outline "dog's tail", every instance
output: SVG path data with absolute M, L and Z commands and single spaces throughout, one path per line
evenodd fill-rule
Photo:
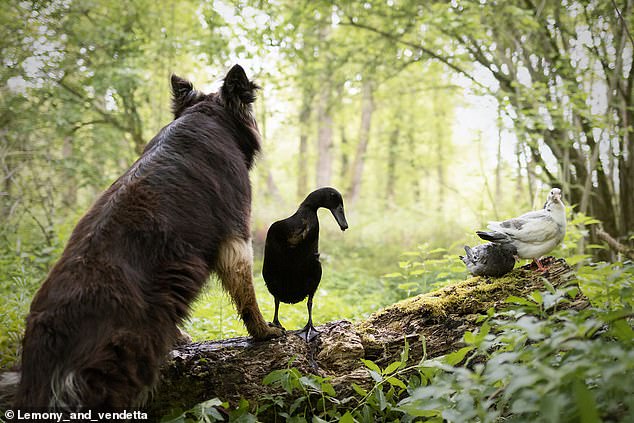
M 18 387 L 21 377 L 21 373 L 18 371 L 5 372 L 7 373 L 0 374 L 0 410 L 5 410 L 11 407 L 14 402 Z

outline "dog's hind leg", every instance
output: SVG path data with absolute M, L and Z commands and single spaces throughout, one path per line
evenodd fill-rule
M 222 282 L 223 288 L 229 293 L 250 335 L 257 339 L 265 339 L 281 335 L 283 331 L 278 328 L 269 326 L 261 314 L 257 301 L 253 284 L 252 268 L 253 256 L 251 240 L 246 240 L 234 238 L 223 243 L 220 249 L 216 270 Z

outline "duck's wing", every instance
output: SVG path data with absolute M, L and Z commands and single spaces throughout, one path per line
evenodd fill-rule
M 526 243 L 538 243 L 547 241 L 558 236 L 560 232 L 558 225 L 552 217 L 550 213 L 544 210 L 527 213 L 519 217 L 499 222 L 490 222 L 488 228 L 493 231 L 505 234 L 515 240 Z
M 286 241 L 292 246 L 296 246 L 305 241 L 310 230 L 310 227 L 307 223 L 302 225 L 294 228 L 287 233 Z
M 311 229 L 309 222 L 304 219 L 297 219 L 290 218 L 275 222 L 269 229 L 267 236 L 267 243 L 270 239 L 274 243 L 288 247 L 295 247 L 306 240 Z

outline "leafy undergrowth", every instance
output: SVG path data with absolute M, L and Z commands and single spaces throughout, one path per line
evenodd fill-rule
M 592 302 L 592 307 L 580 310 L 560 307 L 577 293 L 578 288 L 556 289 L 550 286 L 543 292 L 536 291 L 525 298 L 509 297 L 503 310 L 490 310 L 482 317 L 479 331 L 464 334 L 465 347 L 446 356 L 430 359 L 425 356 L 418 364 L 408 361 L 409 347 L 406 343 L 400 359 L 383 368 L 370 361 L 363 362 L 375 383 L 369 390 L 354 385 L 355 395 L 348 397 L 339 396 L 328 379 L 312 375 L 303 375 L 289 363 L 288 368 L 271 372 L 262 383 L 278 386 L 280 393 L 249 404 L 245 399 L 235 408 L 215 398 L 188 411 L 165 417 L 163 422 L 264 421 L 310 422 L 374 422 L 378 421 L 481 422 L 634 422 L 634 347 L 633 314 L 634 263 L 584 266 L 579 272 L 580 287 Z

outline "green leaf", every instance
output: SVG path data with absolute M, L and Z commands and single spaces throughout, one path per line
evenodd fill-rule
M 426 339 L 425 335 L 421 334 L 420 336 L 420 340 L 422 345 L 422 356 L 420 361 L 419 364 L 422 364 L 427 358 L 427 350 Z
M 381 389 L 376 389 L 375 392 L 375 397 L 377 400 L 378 405 L 380 410 L 382 411 L 386 409 L 388 403 L 384 393 Z
M 400 411 L 410 416 L 417 417 L 431 417 L 440 416 L 441 414 L 440 410 L 428 410 L 422 409 L 415 405 L 402 405 L 395 409 Z M 440 421 L 442 422 L 442 418 Z
M 365 366 L 369 369 L 374 371 L 378 373 L 381 373 L 381 370 L 379 366 L 370 360 L 362 359 L 361 360 Z
M 404 339 L 404 346 L 402 352 L 401 350 L 400 361 L 401 365 L 400 365 L 399 369 L 401 369 L 407 366 L 407 362 L 409 358 L 409 343 L 406 337 Z
M 507 303 L 516 304 L 518 305 L 535 306 L 535 304 L 527 299 L 515 296 L 510 296 L 505 299 L 506 304 Z
M 355 383 L 352 383 L 352 387 L 355 392 L 361 396 L 364 397 L 367 395 L 367 391 L 363 388 Z
M 346 413 L 339 419 L 339 423 L 355 423 L 355 421 L 350 412 L 351 411 L 346 411 Z
M 391 376 L 387 378 L 386 381 L 393 386 L 399 387 L 399 388 L 403 389 L 407 389 L 407 387 L 403 381 L 394 376 Z
M 476 347 L 473 346 L 466 346 L 456 351 L 446 355 L 443 359 L 444 362 L 452 366 L 454 366 L 463 361 L 466 355 Z
M 574 392 L 576 399 L 576 404 L 578 408 L 578 413 L 581 423 L 596 423 L 601 422 L 594 397 L 592 393 L 583 382 L 576 378 L 574 385 Z
M 321 391 L 321 386 L 317 381 L 310 377 L 306 376 L 303 376 L 299 378 L 300 383 L 305 386 L 307 386 L 315 390 L 316 391 Z
M 534 291 L 530 294 L 530 298 L 532 298 L 535 302 L 536 303 L 541 305 L 542 303 L 543 305 L 543 298 L 540 292 L 538 291 Z
M 410 283 L 407 283 L 399 284 L 397 288 L 405 291 L 410 291 L 419 287 L 419 284 L 414 282 L 408 282 Z
M 321 386 L 321 390 L 326 394 L 332 397 L 336 397 L 336 392 L 332 384 L 328 383 L 322 383 Z
M 399 369 L 402 363 L 400 361 L 396 361 L 387 366 L 382 372 L 383 375 L 388 375 L 394 372 Z

